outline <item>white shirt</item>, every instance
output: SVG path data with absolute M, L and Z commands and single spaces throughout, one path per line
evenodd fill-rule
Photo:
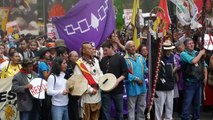
M 54 76 L 52 75 L 51 74 L 48 78 L 47 85 L 47 94 L 52 96 L 52 104 L 56 106 L 64 106 L 68 105 L 68 95 L 63 95 L 63 92 L 66 88 L 66 84 L 67 80 L 65 78 L 64 80 L 65 73 L 63 72 L 61 72 L 59 76 L 54 75 Z M 53 77 L 55 76 L 55 78 Z

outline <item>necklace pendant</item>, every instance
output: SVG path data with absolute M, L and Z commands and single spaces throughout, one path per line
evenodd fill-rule
M 94 68 L 90 70 L 90 72 L 92 75 L 96 75 L 97 74 L 97 70 Z

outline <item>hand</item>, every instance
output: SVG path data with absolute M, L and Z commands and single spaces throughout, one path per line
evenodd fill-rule
M 66 95 L 70 92 L 66 89 L 64 90 L 63 91 L 63 95 Z
M 142 85 L 143 83 L 143 81 L 141 80 L 137 80 L 138 85 Z
M 33 85 L 32 84 L 28 84 L 24 87 L 27 89 L 32 89 L 33 87 Z
M 93 95 L 95 95 L 98 91 L 95 89 L 93 89 L 92 94 Z
M 69 90 L 69 92 L 72 92 L 74 88 L 74 86 L 72 85 L 70 85 Z
M 115 37 L 114 41 L 118 44 L 120 44 L 120 41 L 118 37 Z
M 205 49 L 201 49 L 203 50 L 200 50 L 199 54 L 204 55 L 205 53 Z
M 38 40 L 37 41 L 38 47 L 41 47 L 42 46 Z
M 119 84 L 120 82 L 117 78 L 115 86 L 116 88 Z
M 137 76 L 136 79 L 137 80 L 135 80 L 138 85 L 142 85 L 143 83 L 142 79 L 141 81 Z

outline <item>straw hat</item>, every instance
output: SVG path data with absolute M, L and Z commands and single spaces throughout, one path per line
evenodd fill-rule
M 173 46 L 170 40 L 166 40 L 163 44 L 163 50 L 172 50 L 176 47 L 174 46 Z

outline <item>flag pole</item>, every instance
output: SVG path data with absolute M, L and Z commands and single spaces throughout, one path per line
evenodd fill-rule
M 201 42 L 203 49 L 204 47 L 204 36 L 206 29 L 204 21 L 206 16 L 205 13 L 206 15 L 206 4 L 207 0 L 205 0 L 203 1 L 202 12 L 201 16 L 202 24 L 202 29 L 201 33 L 202 37 L 202 42 Z M 206 100 L 205 87 L 206 87 L 204 83 L 203 90 L 203 99 Z M 202 56 L 201 60 L 204 64 L 204 60 L 205 56 Z M 206 68 L 203 67 L 202 69 L 204 70 Z
M 150 21 L 151 19 L 151 17 L 154 12 L 155 8 L 153 8 L 150 13 L 150 18 L 148 24 L 148 44 L 149 42 L 148 46 L 149 44 L 148 48 L 149 46 L 148 50 L 149 48 L 148 63 L 148 69 L 149 67 L 148 76 L 148 84 L 149 84 L 148 88 L 149 86 L 148 91 L 148 107 L 147 116 L 147 120 L 150 120 L 151 118 L 150 114 L 152 109 L 154 97 L 153 94 L 155 94 L 155 90 L 154 83 L 155 85 L 155 80 L 153 80 L 152 73 L 152 51 L 151 53 L 152 49 L 152 42 L 150 30 L 153 25 L 154 24 Z M 158 35 L 158 31 L 156 31 L 156 36 L 158 36 L 157 33 Z
M 151 98 L 152 90 L 152 63 L 151 65 L 152 61 L 151 62 L 152 59 L 152 55 L 151 50 L 152 52 L 151 39 L 151 34 L 149 30 L 151 26 L 151 24 L 152 24 L 150 20 L 148 22 L 148 52 L 149 50 L 148 59 L 148 69 L 149 67 L 148 72 L 148 102 Z M 148 106 L 148 111 L 147 118 L 150 119 L 150 115 L 149 104 Z M 153 15 L 150 15 L 150 19 L 151 17 Z
M 203 2 L 202 11 L 201 18 L 202 22 L 201 20 L 202 24 L 202 35 L 201 33 L 202 37 L 202 44 L 204 44 L 204 39 L 205 27 L 205 23 L 204 23 L 206 11 L 206 4 L 207 0 L 204 0 Z
M 158 48 L 156 49 L 158 49 L 156 62 L 155 65 L 156 65 L 155 68 L 156 66 L 155 71 L 152 79 L 151 76 L 152 76 L 152 71 L 149 71 L 149 78 L 150 80 L 150 77 L 152 81 L 149 87 L 151 87 L 148 89 L 152 90 L 149 92 L 151 93 L 150 96 L 148 103 L 149 103 L 148 106 L 147 119 L 150 120 L 151 116 L 150 118 L 150 112 L 151 112 L 155 97 L 156 93 L 156 86 L 158 78 L 158 74 L 160 65 L 161 58 L 162 48 L 163 43 L 164 35 L 160 36 L 158 34 L 163 27 L 162 25 L 158 24 L 156 27 L 155 25 L 156 29 L 156 40 L 159 41 Z M 150 13 L 151 14 L 156 10 L 158 10 L 155 12 L 159 13 L 162 12 L 160 13 L 165 14 L 165 12 L 162 8 L 158 6 L 158 7 L 153 8 Z M 152 60 L 150 59 L 149 64 L 153 63 L 151 62 L 150 61 Z M 156 20 L 157 18 L 159 16 L 156 16 Z M 152 40 L 148 41 L 151 42 L 151 41 Z M 151 17 L 151 15 L 149 16 Z M 149 57 L 151 58 L 151 56 Z M 150 26 L 149 27 L 150 29 Z M 151 88 L 153 89 L 150 89 Z
M 46 0 L 43 0 L 43 18 L 44 28 L 44 32 L 47 33 L 47 12 L 48 2 L 50 1 Z

